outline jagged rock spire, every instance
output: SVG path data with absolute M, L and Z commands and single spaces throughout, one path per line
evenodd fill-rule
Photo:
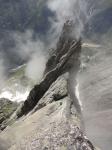
M 43 79 L 40 83 L 40 84 L 35 86 L 31 91 L 27 99 L 24 103 L 22 107 L 20 112 L 18 113 L 18 117 L 22 116 L 22 115 L 26 114 L 35 107 L 35 106 L 49 88 L 52 83 L 62 74 L 66 72 L 69 72 L 74 66 L 74 64 L 76 68 L 79 68 L 80 64 L 80 60 L 79 59 L 81 51 L 81 39 L 77 40 L 73 34 L 72 34 L 74 29 L 74 25 L 73 21 L 68 20 L 64 25 L 62 31 L 61 35 L 57 44 L 57 47 L 53 54 L 50 57 L 46 65 L 45 74 L 44 78 Z

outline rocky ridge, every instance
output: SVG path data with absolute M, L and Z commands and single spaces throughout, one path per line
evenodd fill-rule
M 76 39 L 73 33 L 73 28 L 74 30 L 75 24 L 71 21 L 67 21 L 64 25 L 61 35 L 57 44 L 57 48 L 53 52 L 48 61 L 46 67 L 44 74 L 43 80 L 37 85 L 32 89 L 27 99 L 17 113 L 18 120 L 13 124 L 5 129 L 0 135 L 0 140 L 6 142 L 5 146 L 1 146 L 5 149 L 10 150 L 25 150 L 23 149 L 32 150 L 65 150 L 63 149 L 70 150 L 94 150 L 95 148 L 91 142 L 86 138 L 83 128 L 84 128 L 83 123 L 80 103 L 75 92 L 75 88 L 77 85 L 77 74 L 80 69 L 81 40 L 82 39 Z

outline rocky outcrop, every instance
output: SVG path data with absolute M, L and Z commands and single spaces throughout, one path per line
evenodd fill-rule
M 34 108 L 30 114 L 25 117 L 22 118 L 17 121 L 11 126 L 7 128 L 0 134 L 0 139 L 1 137 L 2 141 L 7 141 L 7 149 L 10 150 L 25 150 L 23 149 L 31 150 L 35 149 L 36 150 L 54 150 L 65 150 L 63 149 L 70 150 L 84 150 L 85 148 L 88 150 L 93 150 L 95 149 L 92 144 L 83 133 L 80 128 L 81 124 L 79 117 L 77 115 L 76 110 L 69 95 L 68 96 L 67 83 L 67 74 L 63 74 L 65 75 L 60 76 L 50 87 L 48 91 L 45 94 L 40 100 L 36 107 Z
M 81 39 L 77 40 L 73 34 L 74 23 L 71 21 L 67 21 L 64 26 L 62 33 L 58 42 L 56 50 L 52 54 L 49 59 L 47 63 L 44 76 L 42 81 L 32 89 L 27 99 L 22 106 L 17 115 L 19 119 L 11 126 L 5 129 L 0 135 L 1 141 L 7 141 L 7 148 L 5 149 L 12 150 L 26 150 L 24 149 L 31 150 L 65 150 L 63 149 L 70 150 L 95 150 L 95 148 L 85 135 L 83 128 L 84 128 L 83 123 L 81 111 L 81 107 L 75 92 L 77 74 L 80 68 Z
M 18 112 L 18 117 L 22 116 L 22 115 L 26 114 L 35 107 L 38 102 L 43 96 L 49 88 L 52 83 L 55 82 L 58 77 L 62 74 L 66 72 L 67 72 L 71 71 L 74 67 L 78 70 L 80 66 L 80 59 L 79 61 L 81 50 L 81 41 L 80 39 L 78 40 L 75 39 L 73 33 L 72 33 L 74 26 L 73 22 L 69 21 L 67 21 L 64 25 L 62 33 L 59 40 L 57 44 L 57 48 L 50 58 L 49 58 L 48 62 L 46 66 L 45 72 L 45 76 L 41 82 L 40 83 L 40 84 L 35 86 L 31 91 L 20 112 L 19 114 Z
M 5 127 L 5 122 L 6 122 L 9 117 L 10 119 L 10 117 L 17 108 L 18 106 L 18 104 L 7 99 L 3 98 L 1 98 L 0 101 L 0 130 L 3 130 Z

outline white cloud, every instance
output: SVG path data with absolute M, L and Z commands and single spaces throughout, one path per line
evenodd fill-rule
M 14 33 L 14 37 L 16 42 L 16 50 L 18 54 L 23 60 L 27 59 L 28 61 L 26 67 L 25 73 L 27 77 L 31 79 L 37 83 L 42 77 L 45 67 L 47 54 L 47 46 L 43 40 L 42 42 L 39 38 L 35 40 L 32 38 L 33 32 L 29 30 L 22 34 L 20 33 Z
M 32 55 L 31 59 L 28 63 L 26 69 L 26 76 L 30 78 L 37 83 L 39 81 L 42 79 L 44 70 L 45 70 L 46 60 L 46 56 L 42 54 L 36 53 L 33 55 Z
M 48 7 L 51 11 L 55 12 L 56 16 L 56 18 L 54 19 L 52 19 L 52 26 L 51 33 L 53 30 L 55 34 L 54 34 L 56 37 L 56 34 L 60 33 L 61 30 L 63 25 L 65 22 L 65 21 L 69 19 L 69 20 L 73 20 L 75 22 L 76 26 L 74 29 L 74 36 L 80 37 L 78 36 L 80 36 L 83 29 L 85 23 L 88 21 L 90 13 L 88 15 L 87 6 L 88 5 L 86 0 L 62 0 L 64 1 L 58 0 L 48 0 L 48 4 L 47 2 Z

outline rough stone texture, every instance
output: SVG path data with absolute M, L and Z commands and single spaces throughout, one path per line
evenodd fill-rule
M 79 78 L 79 84 L 80 98 L 83 104 L 83 112 L 86 129 L 87 134 L 91 140 L 103 150 L 111 150 L 112 148 L 112 83 L 112 51 L 110 50 L 108 50 L 103 47 L 99 48 L 97 48 L 97 54 L 91 58 L 89 63 L 85 70 L 80 73 Z
M 78 99 L 76 96 L 74 87 L 77 85 L 76 80 L 76 75 L 80 68 L 80 62 L 81 44 L 81 40 L 76 40 L 72 34 L 73 22 L 67 21 L 64 27 L 55 51 L 50 57 L 46 66 L 45 74 L 43 79 L 40 84 L 35 86 L 31 91 L 27 99 L 24 103 L 18 114 L 17 114 L 19 118 L 12 126 L 8 127 L 0 134 L 0 138 L 5 142 L 7 141 L 7 145 L 6 149 L 9 150 L 95 150 L 91 142 L 87 139 L 82 130 L 83 128 L 81 109 Z M 49 61 L 51 62 L 52 59 L 54 63 L 50 65 Z M 73 83 L 72 81 L 73 78 Z
M 80 61 L 81 45 L 81 39 L 76 39 L 75 36 L 71 35 L 73 34 L 73 29 L 75 25 L 72 21 L 68 21 L 64 24 L 63 29 L 61 35 L 57 44 L 57 48 L 53 54 L 50 57 L 47 64 L 46 65 L 45 74 L 40 84 L 34 86 L 26 100 L 23 105 L 20 111 L 17 115 L 19 117 L 20 117 L 32 110 L 43 96 L 47 91 L 53 82 L 55 82 L 57 78 L 61 75 L 66 72 L 70 72 L 73 68 L 77 68 L 77 72 L 79 69 L 80 65 Z M 51 64 L 49 61 L 51 62 L 51 60 L 54 55 L 55 55 L 54 60 L 53 59 Z
M 36 110 L 40 109 L 45 106 L 53 102 L 53 101 L 57 101 L 64 98 L 65 96 L 66 98 L 68 94 L 67 87 L 67 80 L 64 79 L 67 78 L 68 74 L 64 74 L 66 75 L 61 76 L 51 85 L 49 89 L 45 94 L 40 100 L 36 106 L 33 110 L 33 112 L 38 111 Z
M 26 150 L 24 149 L 31 150 L 61 150 L 85 150 L 85 146 L 87 150 L 92 150 L 94 149 L 90 141 L 83 134 L 80 129 L 80 121 L 78 117 L 77 116 L 75 106 L 71 104 L 71 100 L 69 96 L 65 96 L 65 97 L 57 101 L 51 102 L 53 103 L 48 104 L 34 113 L 33 113 L 22 118 L 16 122 L 10 127 L 8 127 L 0 134 L 0 138 L 4 141 L 7 141 L 7 146 L 8 144 L 7 150 Z M 66 80 L 66 76 L 62 76 L 57 79 L 57 80 L 51 87 L 51 88 L 46 92 L 51 94 L 50 95 L 51 97 L 58 92 L 59 92 L 60 87 L 60 83 L 63 83 L 61 87 L 61 91 L 60 91 L 62 95 L 66 93 L 67 89 L 65 88 Z M 43 98 L 47 100 L 48 97 L 49 100 L 49 95 L 50 94 L 45 94 Z

